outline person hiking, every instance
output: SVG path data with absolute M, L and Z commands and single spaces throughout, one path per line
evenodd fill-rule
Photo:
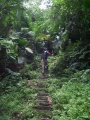
M 41 56 L 41 60 L 42 70 L 42 74 L 46 73 L 45 72 L 45 69 L 48 69 L 48 60 L 47 62 L 48 55 L 53 55 L 46 49 L 48 48 L 44 49 Z

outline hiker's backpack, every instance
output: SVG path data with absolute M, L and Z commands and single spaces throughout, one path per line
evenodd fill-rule
M 44 51 L 42 54 L 42 59 L 47 59 L 48 55 L 47 51 Z

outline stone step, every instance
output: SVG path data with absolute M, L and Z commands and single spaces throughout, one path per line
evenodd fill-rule
M 48 96 L 37 96 L 37 99 L 42 100 L 48 100 Z
M 39 105 L 50 106 L 53 104 L 51 103 L 50 103 L 47 101 L 35 101 L 35 103 L 34 101 L 35 105 Z
M 37 94 L 37 96 L 43 96 L 41 97 L 45 96 L 49 96 L 48 93 L 46 94 Z
M 51 120 L 53 119 L 47 118 L 41 117 L 43 118 L 38 119 L 41 120 Z
M 37 87 L 34 89 L 41 89 L 39 90 L 48 89 L 45 87 Z
M 35 103 L 48 103 L 48 101 L 46 100 L 36 100 Z
M 38 94 L 49 94 L 47 92 L 39 91 L 38 90 Z
M 48 95 L 46 95 L 40 94 L 42 95 L 38 94 L 37 93 L 37 97 L 48 97 Z
M 51 119 L 51 116 L 49 115 L 43 115 L 42 118 L 47 118 Z
M 52 108 L 49 106 L 44 106 L 40 105 L 38 106 L 37 106 L 32 107 L 36 110 L 44 110 L 51 111 Z
M 37 87 L 34 89 L 38 91 L 36 92 L 40 91 L 39 92 L 41 91 L 44 92 L 48 92 L 47 88 L 40 88 Z
M 41 117 L 37 120 L 52 120 L 51 116 L 52 112 L 52 101 L 49 95 L 47 81 L 47 77 L 49 76 L 46 75 L 42 76 L 41 74 L 41 79 L 40 79 L 36 81 L 36 87 L 34 88 L 35 90 L 36 93 L 37 91 L 36 96 L 36 101 L 35 99 L 33 109 L 37 111 L 37 112 Z
M 38 91 L 37 96 L 48 96 L 48 93 L 44 92 L 39 92 Z
M 46 106 L 51 106 L 53 104 L 47 103 L 39 103 L 39 105 Z
M 41 116 L 43 117 L 38 120 L 51 120 L 51 116 Z
M 41 120 L 53 120 L 49 118 L 40 118 L 42 119 L 38 119 Z

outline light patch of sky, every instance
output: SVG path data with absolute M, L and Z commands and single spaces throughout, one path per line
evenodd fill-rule
M 26 8 L 30 8 L 28 7 L 30 6 L 28 2 L 23 2 L 23 6 Z
M 23 6 L 27 8 L 29 8 L 32 4 L 33 6 L 37 4 L 33 1 L 32 2 L 28 1 L 30 2 L 23 2 Z
M 44 9 L 44 10 L 48 8 L 46 7 L 50 5 L 51 6 L 52 6 L 52 2 L 49 0 L 42 0 L 40 5 L 39 6 L 40 9 Z
M 44 10 L 47 9 L 47 6 L 52 6 L 52 4 L 51 0 L 42 0 L 40 5 L 38 6 L 39 8 Z M 36 5 L 36 2 L 35 1 L 29 2 L 31 1 L 27 2 L 23 2 L 24 7 L 28 8 L 32 5 Z

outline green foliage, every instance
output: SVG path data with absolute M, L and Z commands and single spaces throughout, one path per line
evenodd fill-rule
M 7 55 L 13 57 L 11 58 L 18 56 L 18 53 L 16 52 L 17 48 L 17 44 L 11 40 L 9 40 L 3 39 L 5 40 L 0 40 L 0 49 L 5 48 L 6 49 L 6 53 Z
M 90 118 L 90 114 L 89 116 L 90 112 L 89 113 L 90 109 L 90 106 L 89 108 L 90 104 L 89 102 L 90 96 L 89 97 L 90 91 L 90 82 L 89 77 L 90 77 L 89 73 L 88 73 L 85 71 L 81 71 L 79 72 L 78 72 L 69 77 L 67 77 L 53 78 L 49 79 L 48 85 L 48 89 L 51 94 L 53 101 L 53 102 L 52 119 L 54 120 L 58 120 L 58 117 L 61 120 L 83 120 L 87 119 L 89 120 Z M 88 80 L 88 83 L 84 83 L 82 82 L 87 82 Z M 90 71 L 88 70 L 87 70 L 88 72 Z
M 86 45 L 81 42 L 82 41 L 79 41 L 75 43 L 74 44 L 70 43 L 68 45 L 66 49 L 67 50 L 63 50 L 63 46 L 61 44 L 61 51 L 60 51 L 58 56 L 56 58 L 55 56 L 53 61 L 53 58 L 50 60 L 53 64 L 50 64 L 50 69 L 54 74 L 62 76 L 63 75 L 65 76 L 66 75 L 68 76 L 69 74 L 73 74 L 73 72 L 76 72 L 78 70 L 90 69 L 90 64 L 89 60 L 90 56 L 89 52 L 90 54 L 89 48 L 90 50 L 90 46 L 89 44 L 87 45 L 86 43 Z
M 35 62 L 30 63 L 32 64 L 25 64 L 25 65 L 21 72 L 21 76 L 24 78 L 26 78 L 30 80 L 30 79 L 34 79 L 37 78 L 41 71 L 40 68 L 40 63 L 38 62 L 41 62 L 35 59 L 34 60 Z M 38 59 L 38 58 L 37 57 L 37 59 Z
M 11 88 L 14 84 L 15 86 L 17 82 L 22 79 L 20 75 L 20 73 L 14 72 L 9 69 L 7 69 L 7 70 L 10 75 L 8 75 L 2 79 L 2 82 L 0 82 L 1 91 L 5 90 L 6 89 Z
M 6 88 L 4 85 L 5 88 L 6 89 L 1 92 L 0 93 L 1 98 L 0 101 L 0 109 L 1 113 L 0 114 L 0 118 L 1 120 L 6 119 L 34 119 L 35 115 L 35 113 L 33 109 L 33 101 L 35 98 L 35 93 L 33 89 L 31 88 L 30 87 L 27 82 L 27 80 L 20 80 L 20 78 L 18 83 L 16 80 L 16 85 L 14 85 L 14 86 L 10 84 L 9 85 L 8 84 Z M 10 78 L 7 78 L 9 83 L 10 80 L 11 82 Z M 3 82 L 2 84 L 4 84 Z M 1 90 L 1 86 L 0 88 Z
M 26 46 L 29 44 L 27 40 L 21 39 L 19 39 L 18 42 L 19 45 Z
M 1 73 L 6 70 L 4 69 L 8 67 L 9 64 L 9 68 L 10 66 L 11 65 L 13 64 L 14 66 L 16 58 L 18 56 L 17 49 L 17 44 L 11 40 L 5 39 L 1 39 L 0 42 L 0 62 L 1 70 L 0 71 Z
M 19 0 L 18 1 L 16 0 L 17 1 L 12 0 L 8 1 L 4 0 L 3 3 L 1 0 L 0 4 L 1 8 L 0 6 L 0 11 L 1 15 L 0 20 L 1 21 L 0 24 L 1 31 L 0 32 L 0 36 L 6 37 L 8 34 L 8 33 L 12 26 L 14 27 L 18 27 L 17 26 L 19 27 L 21 25 L 20 21 L 21 19 L 21 15 L 20 14 L 22 14 L 21 9 L 22 3 L 21 2 L 23 1 Z M 21 13 L 19 14 L 17 13 Z
M 77 72 L 72 75 L 71 76 L 70 81 L 74 81 L 86 83 L 90 82 L 89 77 L 90 77 L 89 72 L 90 74 L 90 69 L 85 70 L 79 71 Z

